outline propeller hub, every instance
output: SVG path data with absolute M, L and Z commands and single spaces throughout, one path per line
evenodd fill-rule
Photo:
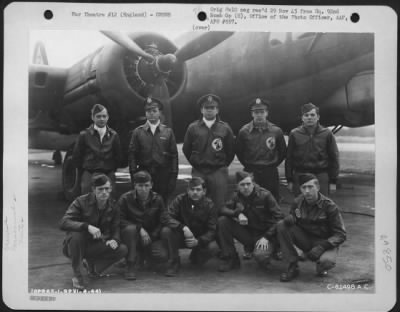
M 173 69 L 177 61 L 177 59 L 175 55 L 173 54 L 168 54 L 164 55 L 161 55 L 156 58 L 156 62 L 155 62 L 157 70 L 162 73 L 166 74 L 170 73 Z

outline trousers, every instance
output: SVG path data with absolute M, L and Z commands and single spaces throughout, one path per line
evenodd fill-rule
M 70 237 L 67 242 L 66 255 L 67 257 L 71 258 L 74 276 L 78 277 L 82 277 L 81 266 L 83 258 L 95 264 L 98 272 L 100 273 L 105 270 L 114 263 L 125 257 L 128 251 L 126 245 L 121 244 L 115 250 L 105 244 L 104 240 L 94 240 L 90 234 L 86 232 L 72 232 Z
M 170 259 L 175 259 L 179 258 L 179 249 L 189 248 L 185 244 L 185 239 L 182 231 L 178 231 L 174 229 L 167 227 L 163 227 L 161 231 L 161 237 L 164 242 L 164 246 L 167 248 Z M 198 257 L 203 259 L 203 263 L 204 263 L 213 257 L 217 256 L 219 249 L 218 245 L 217 245 L 216 241 L 212 241 L 205 246 L 197 246 L 192 249 L 192 253 Z
M 221 216 L 218 220 L 218 229 L 217 233 L 218 237 L 218 241 L 222 250 L 222 257 L 229 258 L 233 257 L 236 252 L 234 244 L 234 239 L 238 240 L 239 242 L 243 244 L 246 250 L 254 250 L 253 253 L 255 260 L 261 265 L 267 265 L 270 261 L 273 254 L 276 249 L 276 243 L 271 240 L 268 247 L 266 250 L 256 249 L 254 251 L 255 245 L 259 238 L 259 235 L 255 235 L 247 226 L 243 226 L 231 218 L 225 216 Z
M 284 260 L 290 263 L 298 261 L 298 254 L 295 248 L 295 246 L 302 250 L 306 252 L 310 251 L 313 247 L 318 245 L 322 241 L 326 241 L 326 240 L 307 233 L 302 229 L 296 225 L 286 225 L 283 220 L 278 222 L 277 229 L 277 233 L 283 256 Z M 333 249 L 326 250 L 321 256 L 319 260 L 319 264 L 323 270 L 328 270 L 332 268 L 336 265 L 336 261 L 338 253 L 338 248 L 331 248 Z
M 215 170 L 201 170 L 193 168 L 192 171 L 192 177 L 200 177 L 205 180 L 207 191 L 207 195 L 213 202 L 218 212 L 224 205 L 227 199 L 228 187 L 229 180 L 228 171 L 228 167 L 222 167 Z
M 130 224 L 121 230 L 121 238 L 123 242 L 127 246 L 128 250 L 126 258 L 127 262 L 135 263 L 138 259 L 138 253 L 142 252 L 151 258 L 154 262 L 163 262 L 167 261 L 168 257 L 167 251 L 166 251 L 161 240 L 157 240 L 153 241 L 150 245 L 146 246 L 142 245 L 140 234 L 138 230 L 136 225 Z

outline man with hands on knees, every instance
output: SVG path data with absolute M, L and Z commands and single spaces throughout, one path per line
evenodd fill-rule
M 344 242 L 346 238 L 346 232 L 342 217 L 336 204 L 330 199 L 321 194 L 318 180 L 316 176 L 309 173 L 299 175 L 300 190 L 302 194 L 295 199 L 288 216 L 278 223 L 277 232 L 284 260 L 289 264 L 287 271 L 281 274 L 281 281 L 286 282 L 290 281 L 299 275 L 298 260 L 298 256 L 295 246 L 304 251 L 309 260 L 316 262 L 316 272 L 318 276 L 325 276 L 328 270 L 332 269 L 336 264 L 336 259 L 338 251 L 338 246 Z
M 121 235 L 122 241 L 128 246 L 128 253 L 126 258 L 127 266 L 127 270 L 125 274 L 125 279 L 130 280 L 136 280 L 136 275 L 137 265 L 141 265 L 140 260 L 152 261 L 163 262 L 167 260 L 167 253 L 163 247 L 160 238 L 160 232 L 162 227 L 168 224 L 168 216 L 162 197 L 157 193 L 152 191 L 152 180 L 150 174 L 145 171 L 139 171 L 133 175 L 134 189 L 122 195 L 118 201 L 118 206 L 120 207 L 121 221 Z
M 276 234 L 276 225 L 278 221 L 282 219 L 282 214 L 279 206 L 270 192 L 254 183 L 252 175 L 246 172 L 236 172 L 236 180 L 238 184 L 238 189 L 234 194 L 231 200 L 221 209 L 220 216 L 218 220 L 218 241 L 222 250 L 222 256 L 221 263 L 218 270 L 224 272 L 240 267 L 240 261 L 234 245 L 234 238 L 242 243 L 245 249 L 253 251 L 254 257 L 261 267 L 265 268 L 269 265 L 271 257 L 276 250 L 277 245 Z
M 110 178 L 106 174 L 101 174 L 92 176 L 92 192 L 79 197 L 69 206 L 61 221 L 61 229 L 68 232 L 64 241 L 63 252 L 65 256 L 71 258 L 74 277 L 72 278 L 73 288 L 81 290 L 85 288 L 81 269 L 82 264 L 87 268 L 89 278 L 94 278 L 101 277 L 103 272 L 110 266 L 122 258 L 127 254 L 127 249 L 125 245 L 120 244 L 120 219 L 119 210 L 115 202 L 110 196 L 112 190 Z
M 168 208 L 169 218 L 169 227 L 163 227 L 161 235 L 166 243 L 168 250 L 170 259 L 166 274 L 168 276 L 175 276 L 178 272 L 180 264 L 179 251 L 180 248 L 187 248 L 192 249 L 189 258 L 191 264 L 202 265 L 212 257 L 218 253 L 219 249 L 215 241 L 217 220 L 217 210 L 211 199 L 205 196 L 206 192 L 205 181 L 199 177 L 193 177 L 188 183 L 188 187 L 186 192 L 177 196 L 170 204 Z

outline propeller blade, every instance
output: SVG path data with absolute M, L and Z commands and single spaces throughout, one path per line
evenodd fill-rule
M 103 30 L 99 32 L 103 33 L 106 37 L 107 37 L 123 47 L 132 52 L 143 57 L 147 60 L 151 62 L 154 61 L 154 57 L 150 54 L 147 53 L 138 45 L 130 38 L 127 35 L 120 32 Z
M 157 79 L 153 88 L 150 94 L 153 97 L 160 99 L 163 104 L 164 108 L 163 109 L 163 114 L 165 118 L 164 122 L 167 126 L 172 127 L 172 112 L 170 102 L 170 96 L 168 88 L 164 78 L 161 74 Z
M 195 57 L 211 49 L 232 35 L 235 32 L 207 32 L 189 42 L 181 48 L 176 51 L 175 55 L 179 62 L 183 62 L 190 59 Z

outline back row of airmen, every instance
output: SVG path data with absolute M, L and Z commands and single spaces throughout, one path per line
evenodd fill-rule
M 288 265 L 287 271 L 281 274 L 281 281 L 290 281 L 299 274 L 297 247 L 311 260 L 316 262 L 317 274 L 323 276 L 335 265 L 338 247 L 347 237 L 341 215 L 335 203 L 325 196 L 335 188 L 338 171 L 338 150 L 332 131 L 319 125 L 319 108 L 309 102 L 302 107 L 303 125 L 291 131 L 287 148 L 281 129 L 267 120 L 269 103 L 259 97 L 249 104 L 253 120 L 241 128 L 236 141 L 230 126 L 218 118 L 220 97 L 208 93 L 197 101 L 203 117 L 189 125 L 183 142 L 183 152 L 192 167 L 192 176 L 185 193 L 177 196 L 164 208 L 175 188 L 178 172 L 178 153 L 173 130 L 159 122 L 163 104 L 155 98 L 147 98 L 144 105 L 147 122 L 133 131 L 129 147 L 128 158 L 133 189 L 121 196 L 116 204 L 110 195 L 115 186 L 115 173 L 121 158 L 119 135 L 106 125 L 109 117 L 105 107 L 97 103 L 92 110 L 93 125 L 80 133 L 74 148 L 73 160 L 82 173 L 81 182 L 82 195 L 70 205 L 61 222 L 61 228 L 67 232 L 63 253 L 72 260 L 74 288 L 83 289 L 82 264 L 87 268 L 89 277 L 97 277 L 108 267 L 122 258 L 126 259 L 125 279 L 136 280 L 136 270 L 143 260 L 149 261 L 167 262 L 166 276 L 175 276 L 180 268 L 179 248 L 191 248 L 190 261 L 194 264 L 203 264 L 212 256 L 218 255 L 221 260 L 218 270 L 224 272 L 241 266 L 234 244 L 234 238 L 242 243 L 246 252 L 252 254 L 261 267 L 269 265 L 271 257 L 279 258 L 280 250 Z M 285 170 L 289 189 L 297 196 L 288 215 L 284 217 L 279 206 L 279 179 L 277 167 L 286 157 Z M 236 173 L 237 190 L 228 201 L 228 168 L 236 154 L 245 169 Z

